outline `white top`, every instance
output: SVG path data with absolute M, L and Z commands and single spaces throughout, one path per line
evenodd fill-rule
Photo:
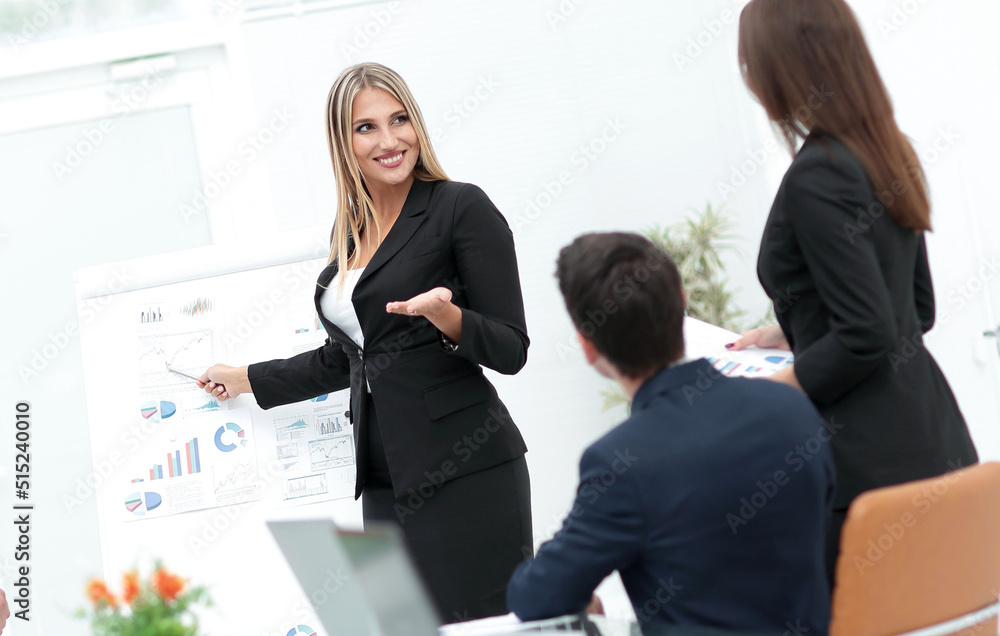
M 355 269 L 347 270 L 342 288 L 338 289 L 335 284 L 336 277 L 331 281 L 332 285 L 322 293 L 320 300 L 320 306 L 324 317 L 344 331 L 359 347 L 364 347 L 364 338 L 356 311 L 352 301 L 353 292 L 360 277 L 364 270 L 364 267 Z

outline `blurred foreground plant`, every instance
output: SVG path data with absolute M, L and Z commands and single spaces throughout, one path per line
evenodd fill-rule
M 200 602 L 209 607 L 211 602 L 204 587 L 187 587 L 187 581 L 169 572 L 157 561 L 154 571 L 146 581 L 141 580 L 137 571 L 124 573 L 120 598 L 111 592 L 103 580 L 95 578 L 88 582 L 86 590 L 92 605 L 92 610 L 77 609 L 76 616 L 89 619 L 94 636 L 196 636 L 198 632 L 198 620 L 191 608 Z

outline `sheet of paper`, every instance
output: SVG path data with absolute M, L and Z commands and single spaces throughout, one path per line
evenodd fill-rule
M 794 359 L 791 352 L 777 349 L 765 349 L 753 347 L 739 351 L 730 351 L 724 347 L 739 338 L 738 334 L 686 316 L 684 326 L 686 356 L 691 359 L 704 357 L 722 374 L 731 377 L 766 377 L 792 364 Z

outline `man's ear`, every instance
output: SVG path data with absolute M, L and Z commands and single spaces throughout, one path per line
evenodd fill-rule
M 619 381 L 619 373 L 612 363 L 599 352 L 593 342 L 581 333 L 577 331 L 577 336 L 586 361 L 590 365 L 601 375 L 612 380 Z
M 594 365 L 600 355 L 595 346 L 588 338 L 578 331 L 577 336 L 579 342 L 585 358 L 588 364 Z

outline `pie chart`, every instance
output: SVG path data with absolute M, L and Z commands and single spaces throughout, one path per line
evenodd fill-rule
M 220 427 L 216 431 L 214 440 L 217 448 L 223 452 L 231 452 L 239 447 L 235 443 L 225 442 L 223 438 L 227 430 L 235 433 L 240 445 L 247 446 L 247 440 L 245 437 L 245 431 L 235 423 L 230 422 Z M 231 438 L 233 436 L 225 436 Z
M 162 498 L 160 494 L 153 492 L 139 493 L 141 492 L 134 492 L 125 498 L 125 506 L 128 511 L 135 515 L 139 516 L 144 515 L 147 510 L 153 510 L 160 506 L 162 502 Z
M 295 628 L 291 629 L 285 636 L 295 636 L 299 634 L 302 634 L 306 636 L 316 636 L 315 631 L 311 628 L 305 625 L 300 624 Z
M 161 418 L 165 419 L 173 416 L 176 412 L 176 406 L 173 402 L 167 401 L 148 401 L 141 406 L 140 413 L 144 419 L 154 422 L 159 422 Z

